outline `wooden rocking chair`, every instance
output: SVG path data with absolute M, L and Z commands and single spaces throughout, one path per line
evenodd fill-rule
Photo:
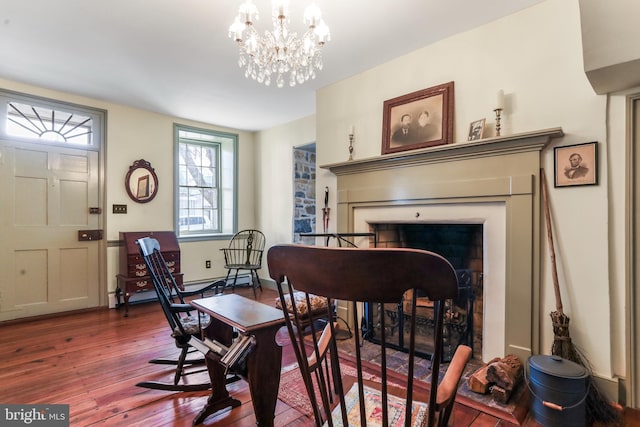
M 171 391 L 199 391 L 211 388 L 210 382 L 195 384 L 178 384 L 185 375 L 206 371 L 204 358 L 198 351 L 198 358 L 188 358 L 188 355 L 197 351 L 190 343 L 193 336 L 200 337 L 202 331 L 210 322 L 210 318 L 204 315 L 198 316 L 198 312 L 184 300 L 188 297 L 198 295 L 202 296 L 206 292 L 224 285 L 223 281 L 217 281 L 193 291 L 183 291 L 177 285 L 160 251 L 160 245 L 156 239 L 146 237 L 136 241 L 146 265 L 165 316 L 169 324 L 176 347 L 180 348 L 181 352 L 177 360 L 165 359 L 152 359 L 148 363 L 175 365 L 176 367 L 173 384 L 151 381 L 139 382 L 137 386 L 148 388 Z M 186 368 L 199 365 L 204 367 L 200 370 L 191 370 L 187 373 Z

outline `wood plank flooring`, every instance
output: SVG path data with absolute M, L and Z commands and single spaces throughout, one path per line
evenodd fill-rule
M 123 310 L 100 309 L 51 317 L 0 323 L 0 404 L 70 404 L 71 426 L 189 426 L 208 398 L 209 392 L 179 393 L 145 389 L 134 385 L 140 381 L 153 380 L 171 381 L 174 372 L 172 366 L 148 364 L 148 360 L 159 357 L 167 358 L 176 357 L 178 353 L 158 304 L 152 302 L 130 306 L 128 318 L 123 317 Z M 229 392 L 243 403 L 240 407 L 218 413 L 206 419 L 202 425 L 213 426 L 254 427 L 255 423 L 247 382 L 239 381 L 228 386 Z M 455 427 L 509 426 L 513 425 L 490 415 L 463 405 L 457 405 L 454 413 Z M 312 420 L 279 400 L 276 410 L 275 426 L 305 427 L 314 425 Z M 260 300 L 272 305 L 277 293 L 265 289 L 260 295 Z M 285 348 L 283 354 L 283 367 L 295 362 L 294 354 Z M 252 297 L 252 290 L 240 287 L 236 293 Z M 205 373 L 192 376 L 192 383 L 207 377 Z M 537 426 L 535 422 L 528 420 L 524 424 L 528 427 Z

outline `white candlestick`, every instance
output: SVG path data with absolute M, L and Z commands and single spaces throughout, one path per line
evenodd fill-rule
M 497 93 L 497 101 L 496 109 L 500 109 L 500 110 L 504 109 L 504 92 L 501 88 Z

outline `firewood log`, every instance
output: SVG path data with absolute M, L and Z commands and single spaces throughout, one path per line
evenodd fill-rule
M 498 361 L 501 359 L 496 357 L 486 364 L 477 370 L 469 377 L 468 384 L 469 389 L 477 393 L 484 394 L 488 393 L 489 389 L 490 383 L 487 378 L 487 370 L 490 364 Z
M 510 392 L 514 389 L 523 376 L 523 365 L 517 356 L 510 354 L 499 360 L 489 364 L 487 371 L 487 379 L 490 383 L 494 383 L 499 387 Z
M 491 386 L 491 394 L 494 399 L 495 400 L 501 403 L 506 404 L 508 401 L 511 395 L 513 390 L 507 390 L 503 388 L 496 385 Z

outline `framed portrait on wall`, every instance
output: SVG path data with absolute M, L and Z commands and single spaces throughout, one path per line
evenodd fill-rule
M 554 187 L 563 187 L 587 185 L 596 185 L 598 182 L 598 169 L 597 142 L 590 142 L 588 143 L 559 147 L 554 147 L 554 167 L 555 171 L 554 182 Z
M 453 139 L 454 82 L 449 82 L 444 84 L 418 91 L 385 101 L 383 111 L 383 131 L 382 154 L 386 154 L 452 143 Z

